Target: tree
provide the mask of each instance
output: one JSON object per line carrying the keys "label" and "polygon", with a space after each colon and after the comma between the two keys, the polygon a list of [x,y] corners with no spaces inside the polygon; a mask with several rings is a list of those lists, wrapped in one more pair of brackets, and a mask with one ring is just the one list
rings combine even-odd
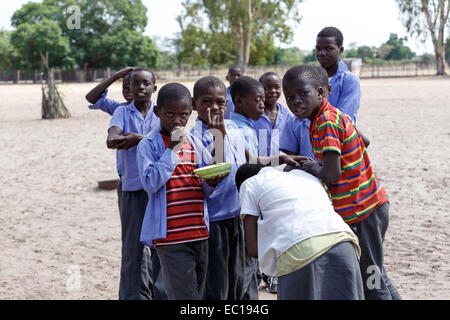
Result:
{"label": "tree", "polygon": [[67,118],[71,116],[64,104],[54,82],[54,76],[53,69],[56,67],[63,67],[71,63],[68,56],[69,50],[69,43],[67,39],[61,36],[61,30],[58,25],[54,22],[45,18],[35,24],[24,23],[11,33],[11,43],[22,57],[26,57],[32,68],[41,70],[45,68],[47,72],[47,87],[43,86],[42,91],[43,96],[42,103],[42,119]]}
{"label": "tree", "polygon": [[[36,24],[45,19],[51,20],[60,27],[62,37],[68,39],[70,48],[69,54],[73,62],[84,70],[85,80],[89,80],[91,75],[90,70],[112,66],[118,68],[138,62],[144,66],[151,67],[156,66],[158,55],[158,49],[151,43],[151,39],[143,35],[147,22],[146,8],[141,0],[105,0],[99,1],[77,0],[43,0],[42,3],[29,2],[14,13],[11,20],[13,26],[17,27],[25,23]],[[68,21],[73,13],[68,9],[75,5],[80,11],[80,28],[69,28]],[[116,58],[119,54],[122,56],[121,65]],[[125,39],[127,46],[120,46]]]}
{"label": "tree", "polygon": [[391,32],[389,40],[385,43],[386,45],[391,47],[391,49],[384,58],[386,60],[396,60],[411,59],[415,57],[415,53],[408,47],[403,44],[407,40],[406,36],[405,38],[399,38],[397,34]]}
{"label": "tree", "polygon": [[411,34],[421,36],[423,40],[429,34],[430,34],[434,49],[437,72],[438,75],[446,75],[445,47],[444,43],[446,27],[448,29],[449,24],[450,0],[397,0],[397,3],[404,18],[404,23],[407,29]]}
{"label": "tree", "polygon": [[[301,0],[226,0],[222,1],[208,0],[185,0],[183,4],[185,11],[182,17],[189,24],[197,26],[207,25],[206,30],[212,40],[210,44],[209,58],[215,62],[223,58],[240,65],[244,72],[250,60],[252,51],[262,43],[267,43],[268,35],[282,43],[286,43],[291,40],[293,33],[286,21],[292,20],[296,23],[300,22],[297,8]],[[204,24],[203,17],[207,18],[207,24]],[[271,45],[267,50],[275,50]],[[262,54],[256,61],[261,61]]]}
{"label": "tree", "polygon": [[274,64],[278,65],[289,66],[298,65],[302,63],[303,59],[303,53],[299,48],[295,47],[290,47],[292,48],[277,48],[277,49],[274,55]]}

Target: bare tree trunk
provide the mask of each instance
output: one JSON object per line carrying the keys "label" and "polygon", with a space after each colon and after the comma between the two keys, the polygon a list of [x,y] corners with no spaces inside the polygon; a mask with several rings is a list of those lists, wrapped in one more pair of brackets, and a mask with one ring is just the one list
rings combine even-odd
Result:
{"label": "bare tree trunk", "polygon": [[49,67],[48,58],[48,53],[44,56],[41,52],[41,56],[48,73],[48,78],[46,83],[42,81],[42,119],[70,118],[71,114],[64,104],[64,103],[55,85],[54,78],[54,69]]}
{"label": "bare tree trunk", "polygon": [[450,4],[447,3],[447,9],[445,6],[446,0],[439,0],[438,3],[437,10],[435,10],[436,16],[433,18],[429,9],[427,0],[421,0],[422,8],[421,8],[426,18],[428,29],[431,35],[434,48],[435,52],[436,66],[437,70],[437,75],[446,75],[445,47],[444,44],[444,33],[447,22],[449,16],[450,8]]}

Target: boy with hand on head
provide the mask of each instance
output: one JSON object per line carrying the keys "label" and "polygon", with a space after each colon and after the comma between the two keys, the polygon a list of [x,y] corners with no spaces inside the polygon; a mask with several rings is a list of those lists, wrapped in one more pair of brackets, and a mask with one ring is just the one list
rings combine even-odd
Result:
{"label": "boy with hand on head", "polygon": [[279,145],[281,129],[285,127],[287,122],[293,115],[288,109],[283,107],[278,101],[281,95],[281,80],[277,74],[273,72],[266,72],[258,79],[264,89],[265,100],[264,101],[264,114],[259,120],[254,122],[254,128],[258,134],[259,154],[261,156],[272,156],[279,155],[280,151]]}
{"label": "boy with hand on head", "polygon": [[[140,241],[155,248],[160,259],[165,286],[169,299],[185,300],[202,299],[205,285],[208,261],[208,208],[206,198],[207,194],[213,192],[213,187],[223,179],[226,175],[203,181],[192,172],[196,169],[209,164],[212,156],[205,149],[202,142],[184,130],[192,111],[192,100],[189,90],[183,85],[176,83],[169,83],[161,88],[154,111],[160,120],[160,125],[152,130],[138,145],[137,160],[141,181],[149,197],[141,232]],[[208,116],[208,127],[219,130],[223,128],[223,115]]]}
{"label": "boy with hand on head", "polygon": [[225,119],[231,119],[231,115],[234,110],[234,106],[233,101],[231,95],[230,89],[234,81],[241,76],[242,76],[242,70],[240,66],[236,65],[233,65],[229,67],[228,72],[226,79],[229,83],[229,88],[228,86],[226,90],[227,96],[227,107],[225,111],[225,116],[224,114]]}
{"label": "boy with hand on head", "polygon": [[329,84],[333,89],[328,99],[330,104],[348,115],[352,121],[356,126],[356,117],[360,104],[361,95],[360,82],[357,76],[353,75],[348,69],[344,61],[340,60],[340,55],[344,52],[343,41],[343,36],[341,31],[334,27],[326,27],[319,32],[316,39],[316,57],[321,66],[326,70],[329,78]]}
{"label": "boy with hand on head", "polygon": [[209,260],[205,294],[204,298],[208,300],[241,300],[244,293],[243,284],[243,278],[245,259],[245,250],[242,224],[239,214],[239,199],[234,179],[238,167],[246,161],[244,146],[245,141],[237,129],[233,121],[225,119],[223,128],[216,132],[209,130],[208,122],[209,116],[223,117],[227,107],[227,90],[225,84],[218,78],[211,76],[200,78],[195,84],[193,90],[193,109],[197,112],[198,116],[190,133],[201,140],[205,148],[212,154],[214,141],[219,139],[223,144],[223,159],[218,159],[218,162],[223,161],[231,163],[230,175],[221,181],[216,187],[214,194],[210,194],[207,198],[210,226],[209,241]]}
{"label": "boy with hand on head", "polygon": [[245,232],[245,242],[249,254],[258,258],[261,269],[266,274],[278,277],[278,300],[312,299],[319,300],[365,299],[358,261],[359,252],[358,239],[339,215],[335,213],[327,195],[318,179],[300,170],[293,170],[284,173],[278,169],[255,164],[243,164],[236,173],[236,184],[240,195],[241,211]]}
{"label": "boy with hand on head", "polygon": [[115,110],[111,120],[107,140],[107,148],[118,150],[122,175],[122,196],[120,208],[120,212],[122,231],[122,251],[121,272],[119,290],[119,300],[130,299],[136,300],[144,297],[140,292],[141,285],[145,286],[149,283],[151,293],[146,294],[146,298],[165,299],[164,289],[159,278],[159,262],[156,254],[152,254],[146,272],[150,276],[141,283],[139,271],[141,267],[141,262],[144,250],[144,246],[139,242],[139,234],[148,199],[147,193],[143,189],[136,163],[136,146],[143,137],[153,128],[159,124],[159,120],[153,113],[154,105],[150,98],[156,89],[154,73],[146,68],[137,68],[130,72],[130,91],[134,100],[128,105],[120,106]]}
{"label": "boy with hand on head", "polygon": [[[303,161],[299,168],[319,178],[326,183],[331,194],[332,202],[335,210],[352,229],[358,237],[361,250],[360,265],[366,299],[400,299],[398,292],[387,275],[383,265],[383,242],[389,219],[389,203],[386,193],[374,173],[363,141],[349,116],[331,105],[324,96],[328,88],[324,88],[321,82],[320,69],[310,66],[297,66],[288,70],[283,78],[283,90],[288,106],[295,116],[301,119],[308,118],[311,122],[310,129],[310,137],[315,155],[319,162],[311,161]],[[380,277],[380,287],[368,286],[367,280],[372,274],[375,265]]]}

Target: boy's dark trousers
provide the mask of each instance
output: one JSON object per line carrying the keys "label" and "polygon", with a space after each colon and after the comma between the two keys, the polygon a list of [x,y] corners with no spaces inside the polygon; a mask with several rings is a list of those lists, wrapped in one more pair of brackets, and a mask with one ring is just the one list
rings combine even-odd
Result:
{"label": "boy's dark trousers", "polygon": [[396,288],[387,275],[383,263],[384,256],[383,251],[383,244],[389,221],[389,202],[385,203],[377,207],[365,220],[349,225],[358,238],[361,251],[360,264],[361,274],[363,281],[365,300],[400,300],[401,297]]}
{"label": "boy's dark trousers", "polygon": [[138,191],[121,191],[119,206],[122,230],[122,252],[121,269],[119,289],[119,300],[163,299],[167,298],[165,292],[161,273],[159,260],[155,250],[144,249],[144,245],[140,243],[140,236],[143,219],[148,200],[148,194],[143,190]]}
{"label": "boy's dark trousers", "polygon": [[220,221],[210,221],[209,250],[209,260],[205,294],[204,298],[207,300],[241,300],[245,291],[243,286],[244,280],[245,251],[244,230],[240,216]]}
{"label": "boy's dark trousers", "polygon": [[208,240],[201,240],[184,243],[167,245],[160,245],[155,248],[160,259],[165,288],[169,300],[201,300],[204,294],[206,279],[208,260]]}

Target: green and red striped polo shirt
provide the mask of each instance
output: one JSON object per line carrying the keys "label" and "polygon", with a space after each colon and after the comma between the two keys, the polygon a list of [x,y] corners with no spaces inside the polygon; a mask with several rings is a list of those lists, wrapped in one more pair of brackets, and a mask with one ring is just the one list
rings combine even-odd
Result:
{"label": "green and red striped polo shirt", "polygon": [[[175,244],[195,241],[207,239],[209,235],[204,218],[204,200],[201,180],[192,171],[198,168],[196,160],[195,150],[186,137],[178,154],[180,161],[176,167],[171,177],[166,183],[167,211],[167,236],[163,239],[154,240],[154,246]],[[162,134],[166,149],[169,142],[169,136]]]}
{"label": "green and red striped polo shirt", "polygon": [[351,224],[361,221],[368,217],[378,206],[388,201],[385,191],[373,171],[367,151],[361,138],[349,117],[344,113],[328,103],[327,99],[323,99],[322,105],[315,118],[311,123],[309,128],[311,141],[314,153],[317,160],[322,161],[322,153],[331,151],[339,153],[341,165],[341,175],[340,180],[335,183],[329,185],[329,189],[335,211],[343,218],[346,223]]}

